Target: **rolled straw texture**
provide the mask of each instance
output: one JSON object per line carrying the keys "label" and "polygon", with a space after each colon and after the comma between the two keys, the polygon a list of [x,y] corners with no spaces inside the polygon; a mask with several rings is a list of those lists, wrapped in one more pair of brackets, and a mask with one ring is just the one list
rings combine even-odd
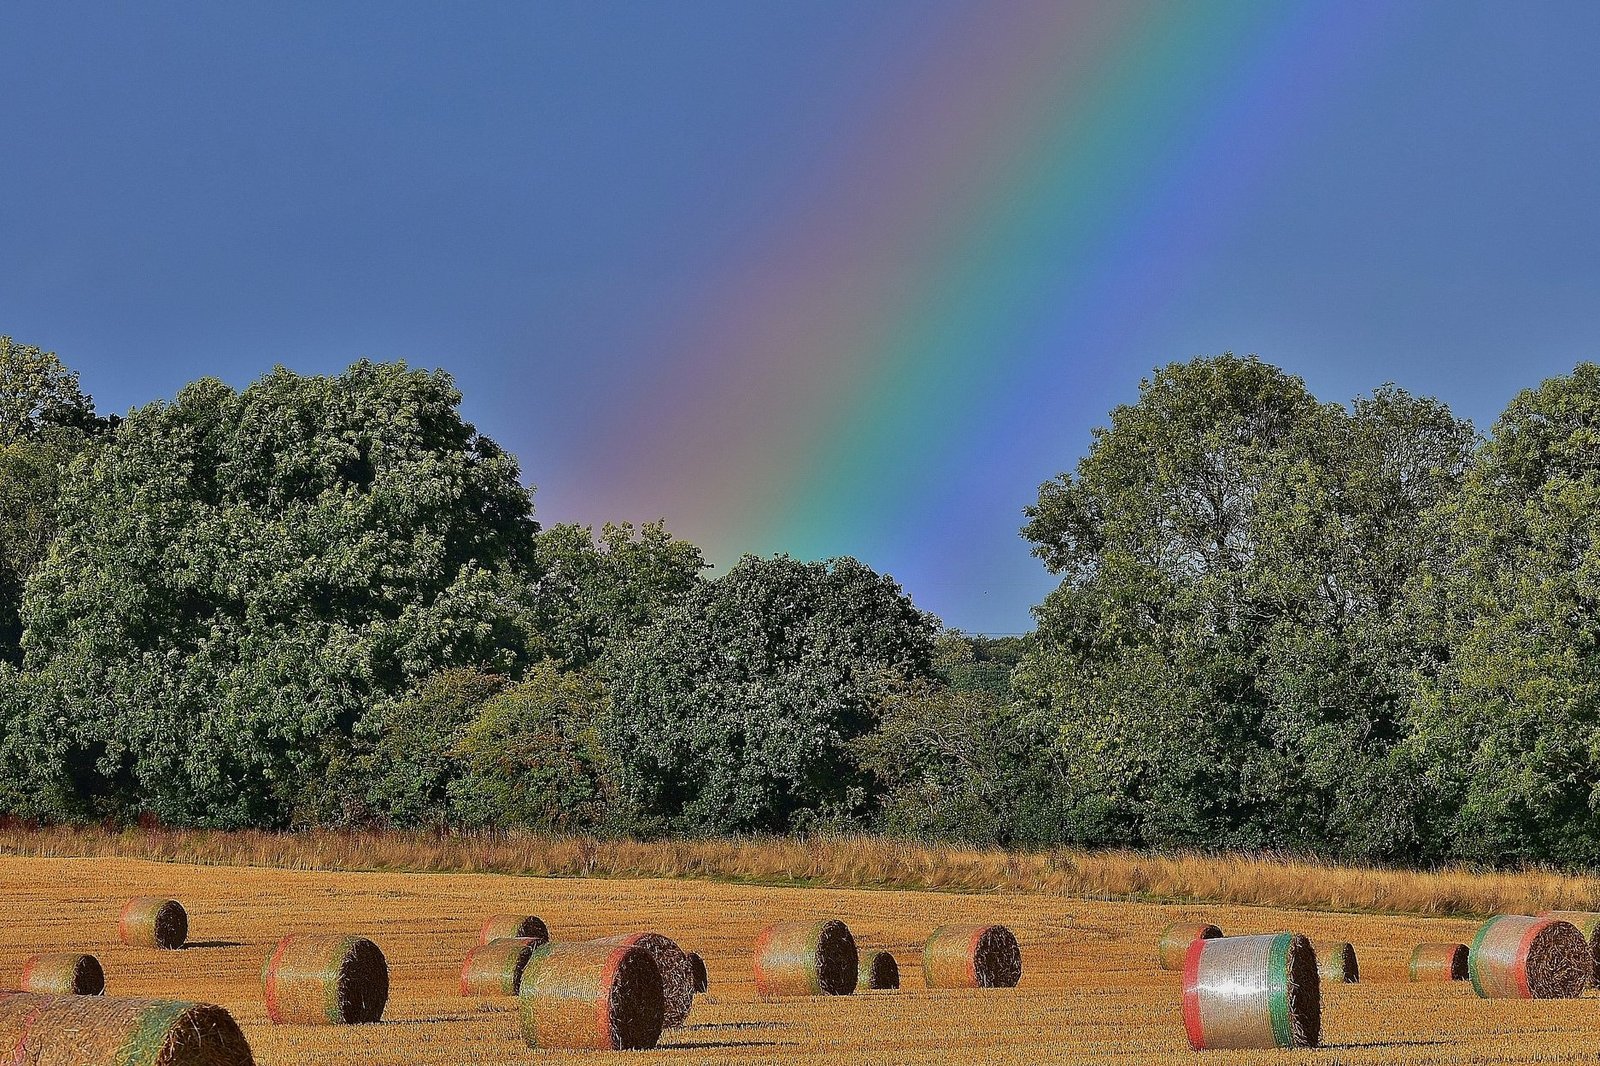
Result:
{"label": "rolled straw texture", "polygon": [[1560,919],[1573,924],[1588,942],[1595,963],[1590,982],[1600,987],[1600,912],[1552,910],[1539,913],[1539,917]]}
{"label": "rolled straw texture", "polygon": [[926,986],[930,988],[1014,988],[1022,975],[1022,958],[1018,942],[1009,929],[1000,925],[950,925],[936,929],[923,947],[923,967]]}
{"label": "rolled straw texture", "polygon": [[1316,1047],[1320,1040],[1320,989],[1315,952],[1304,936],[1283,933],[1266,935],[1195,939],[1185,962],[1182,1012],[1189,1043],[1193,1049]]}
{"label": "rolled straw texture", "polygon": [[598,940],[598,944],[640,947],[650,953],[660,973],[663,1001],[663,1029],[680,1028],[689,1016],[692,1005],[695,983],[694,973],[687,956],[674,941],[663,935],[652,932],[642,932]]}
{"label": "rolled straw texture", "polygon": [[840,995],[854,993],[858,977],[858,956],[854,938],[844,922],[832,920],[819,922],[794,921],[774,923],[762,931],[755,944],[753,970],[757,994],[763,996]]}
{"label": "rolled straw texture", "polygon": [[690,952],[687,956],[693,976],[695,994],[705,994],[708,990],[708,972],[704,960],[698,953]]}
{"label": "rolled straw texture", "polygon": [[380,1021],[388,997],[389,978],[386,960],[381,950],[370,939],[336,934],[293,934],[283,937],[265,963],[262,973],[263,992],[269,1018],[277,1024],[354,1024]]}
{"label": "rolled straw texture", "polygon": [[1359,981],[1359,969],[1356,955],[1351,943],[1336,941],[1314,941],[1312,945],[1316,955],[1319,978],[1324,983],[1354,983]]}
{"label": "rolled straw texture", "polygon": [[1178,922],[1169,925],[1164,929],[1158,942],[1158,953],[1161,969],[1181,971],[1184,967],[1190,944],[1197,939],[1219,938],[1223,935],[1219,927],[1208,923]]}
{"label": "rolled straw texture", "polygon": [[859,970],[858,987],[870,990],[894,990],[900,987],[898,962],[891,953],[884,951],[869,953],[862,959]]}
{"label": "rolled straw texture", "polygon": [[539,917],[530,915],[496,914],[486,919],[480,929],[479,944],[486,944],[496,939],[509,938],[529,938],[537,940],[540,944],[549,942],[550,934],[546,923]]}
{"label": "rolled straw texture", "polygon": [[1468,948],[1466,944],[1452,943],[1423,943],[1414,948],[1408,967],[1408,975],[1411,982],[1459,981],[1468,979]]}
{"label": "rolled straw texture", "polygon": [[123,943],[133,946],[172,950],[184,947],[188,934],[188,919],[185,909],[175,900],[152,897],[139,897],[128,901],[119,915],[119,934]]}
{"label": "rolled straw texture", "polygon": [[221,1006],[160,1000],[8,993],[0,995],[0,1043],[7,1066],[232,1066],[254,1066],[250,1048],[234,1019]]}
{"label": "rolled straw texture", "polygon": [[533,950],[544,942],[532,938],[500,938],[475,946],[468,954],[463,963],[460,980],[460,995],[465,996],[515,996],[519,993],[522,976]]}
{"label": "rolled straw texture", "polygon": [[1593,958],[1587,941],[1577,927],[1561,919],[1511,915],[1491,918],[1480,927],[1469,950],[1468,969],[1475,991],[1482,998],[1569,998],[1579,996],[1589,983],[1593,972]]}
{"label": "rolled straw texture", "polygon": [[25,992],[62,995],[97,996],[103,994],[105,983],[102,966],[93,955],[73,953],[39,953],[27,959],[23,965],[19,986]]}
{"label": "rolled straw texture", "polygon": [[656,1047],[663,1027],[663,1001],[660,971],[650,953],[642,947],[588,943],[546,944],[535,949],[523,975],[520,999],[523,1034],[528,1047],[605,1050],[642,1050]]}

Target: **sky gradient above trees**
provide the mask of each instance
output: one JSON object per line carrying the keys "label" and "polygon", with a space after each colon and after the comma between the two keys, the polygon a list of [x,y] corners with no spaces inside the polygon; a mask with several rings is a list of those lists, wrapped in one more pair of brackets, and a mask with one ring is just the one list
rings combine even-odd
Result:
{"label": "sky gradient above trees", "polygon": [[104,414],[121,413],[211,374],[241,388],[280,362],[301,373],[338,373],[360,356],[450,368],[466,397],[464,415],[519,458],[542,522],[664,519],[722,567],[743,551],[855,556],[900,580],[919,605],[968,630],[1018,632],[1055,582],[1016,534],[1042,479],[1072,467],[1115,404],[1131,402],[1152,367],[1204,353],[1257,351],[1329,400],[1347,400],[1389,379],[1487,428],[1519,389],[1600,356],[1600,153],[1596,4],[1302,3],[707,3],[687,5],[301,5],[254,9],[181,2],[127,8],[15,2],[0,9],[1,68],[0,331],[62,353]]}

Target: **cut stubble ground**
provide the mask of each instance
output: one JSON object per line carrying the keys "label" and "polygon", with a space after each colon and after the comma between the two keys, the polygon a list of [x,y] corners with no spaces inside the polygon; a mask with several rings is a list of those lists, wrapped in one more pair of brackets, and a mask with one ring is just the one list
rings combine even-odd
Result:
{"label": "cut stubble ground", "polygon": [[[1471,920],[1081,900],[1027,892],[977,894],[769,887],[667,879],[545,879],[487,874],[351,873],[172,864],[128,859],[45,859],[0,857],[0,905],[9,918],[0,934],[0,982],[12,982],[28,954],[49,948],[88,951],[103,960],[108,994],[186,998],[220,1003],[239,1019],[262,1066],[444,1066],[497,1063],[595,1063],[599,1053],[535,1051],[522,1044],[513,1000],[459,997],[459,967],[487,912],[518,909],[545,917],[555,940],[584,940],[643,929],[657,929],[707,958],[713,995],[698,997],[687,1027],[669,1032],[654,1053],[620,1053],[628,1063],[916,1064],[921,1063],[1269,1063],[1305,1053],[1189,1051],[1180,1016],[1180,975],[1157,968],[1154,945],[1171,921],[1209,919],[1233,934],[1291,929],[1317,939],[1351,940],[1361,960],[1362,983],[1325,989],[1323,1061],[1348,1064],[1594,1062],[1600,1047],[1600,1006],[1593,994],[1571,1001],[1479,1001],[1467,985],[1409,984],[1405,972],[1412,947],[1422,941],[1469,941]],[[356,933],[374,938],[389,959],[393,989],[383,1024],[353,1027],[276,1027],[267,1022],[259,988],[260,964],[280,935],[288,931]],[[756,1000],[750,969],[750,945],[768,921],[802,916],[841,918],[864,948],[892,950],[902,962],[902,990],[768,1002]],[[928,991],[921,986],[919,944],[938,924],[997,922],[1009,924],[1021,942],[1025,963],[1021,986],[1012,991]],[[116,917],[123,900],[137,893],[168,894],[183,901],[191,916],[191,948],[171,953],[126,947],[117,942]]]}

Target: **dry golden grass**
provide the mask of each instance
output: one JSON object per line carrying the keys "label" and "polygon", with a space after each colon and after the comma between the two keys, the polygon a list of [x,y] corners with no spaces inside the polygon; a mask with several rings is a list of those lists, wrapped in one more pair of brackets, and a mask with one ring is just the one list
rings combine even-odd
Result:
{"label": "dry golden grass", "polygon": [[[486,914],[502,910],[541,914],[557,939],[583,939],[647,928],[664,932],[708,960],[712,995],[699,998],[687,1028],[669,1033],[658,1051],[617,1057],[630,1063],[918,1064],[1149,1063],[1279,1063],[1305,1054],[1188,1051],[1179,1012],[1180,977],[1156,967],[1154,945],[1160,930],[1173,920],[1212,920],[1231,933],[1293,929],[1317,939],[1349,940],[1360,957],[1363,983],[1327,990],[1324,1062],[1379,1064],[1594,1062],[1600,1045],[1595,998],[1560,1002],[1478,1001],[1468,985],[1408,984],[1404,973],[1411,948],[1421,941],[1466,941],[1474,925],[1469,920],[1071,899],[1045,892],[940,893],[785,887],[664,879],[552,879],[491,875],[358,873],[172,864],[128,859],[48,859],[0,858],[0,984],[13,981],[26,955],[46,948],[88,951],[103,960],[109,994],[175,996],[220,1002],[240,1020],[263,1066],[454,1066],[458,1064],[593,1063],[604,1055],[531,1051],[521,1044],[511,1001],[464,999],[455,994],[460,963]],[[354,1028],[272,1027],[266,1021],[258,985],[260,963],[278,937],[289,930],[354,932],[376,939],[389,958],[394,985],[384,1024]],[[759,929],[773,918],[836,916],[851,925],[862,947],[891,949],[902,962],[903,989],[829,999],[759,1002],[754,995],[748,951]],[[1022,984],[1015,990],[929,992],[921,986],[918,946],[931,929],[942,923],[1003,921],[1018,934],[1026,958]],[[176,953],[137,949],[117,943],[116,917],[122,901],[133,894],[171,894],[189,908],[192,947]]]}
{"label": "dry golden grass", "polygon": [[211,865],[244,865],[300,870],[497,873],[531,876],[618,878],[679,878],[846,888],[887,888],[965,892],[1031,892],[1073,897],[1168,902],[1207,902],[1447,916],[1481,916],[1558,909],[1590,910],[1600,898],[1600,879],[1540,869],[1496,871],[1451,867],[1422,871],[1363,868],[1269,855],[1218,855],[1058,849],[1039,853],[918,844],[870,836],[646,842],[526,833],[506,833],[181,831],[62,826],[40,829],[0,826],[0,855],[43,857],[123,857]]}

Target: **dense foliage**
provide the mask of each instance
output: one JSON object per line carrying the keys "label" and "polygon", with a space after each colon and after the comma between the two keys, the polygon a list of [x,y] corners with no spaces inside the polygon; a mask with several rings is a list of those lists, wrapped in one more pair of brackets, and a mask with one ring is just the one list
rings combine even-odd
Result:
{"label": "dense foliage", "polygon": [[99,418],[74,373],[49,352],[0,341],[0,813],[55,819],[152,817],[178,825],[513,826],[610,834],[784,832],[854,826],[919,837],[1006,844],[1117,843],[1300,850],[1377,860],[1600,863],[1600,368],[1586,364],[1517,397],[1484,440],[1440,403],[1388,385],[1345,406],[1319,401],[1300,380],[1254,358],[1209,357],[1158,369],[1096,434],[1076,468],[1043,484],[1022,532],[1060,584],[1037,609],[1034,634],[993,639],[942,629],[891,580],[856,561],[747,557],[712,579],[700,550],[657,524],[539,527],[515,460],[465,422],[448,375],[365,361],[332,378],[276,371],[240,392],[206,379],[120,420]]}

